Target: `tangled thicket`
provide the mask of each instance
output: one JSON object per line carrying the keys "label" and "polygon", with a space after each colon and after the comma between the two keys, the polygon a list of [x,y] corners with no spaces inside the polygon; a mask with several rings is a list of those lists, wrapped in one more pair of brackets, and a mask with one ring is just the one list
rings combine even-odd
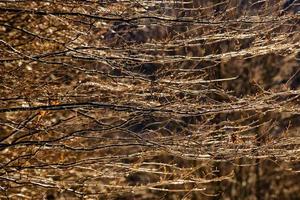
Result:
{"label": "tangled thicket", "polygon": [[299,199],[300,142],[297,127],[300,123],[299,86],[299,15],[282,10],[283,1],[276,0],[258,1],[229,0],[151,1],[0,1],[0,8],[0,198],[7,199],[167,199]]}

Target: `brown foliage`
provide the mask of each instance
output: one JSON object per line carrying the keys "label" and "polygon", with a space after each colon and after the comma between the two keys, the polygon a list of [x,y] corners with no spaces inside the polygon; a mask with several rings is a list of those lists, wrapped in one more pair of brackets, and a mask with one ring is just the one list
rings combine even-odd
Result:
{"label": "brown foliage", "polygon": [[299,15],[282,11],[282,1],[277,0],[259,1],[226,0],[193,1],[0,1],[0,198],[17,199],[207,199],[299,199],[299,138],[298,134],[299,114]]}

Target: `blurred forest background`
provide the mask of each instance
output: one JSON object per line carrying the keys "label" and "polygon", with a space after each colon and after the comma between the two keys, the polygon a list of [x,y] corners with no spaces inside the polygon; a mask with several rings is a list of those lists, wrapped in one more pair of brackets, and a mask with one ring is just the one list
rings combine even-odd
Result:
{"label": "blurred forest background", "polygon": [[297,11],[297,1],[288,6],[284,6],[285,0],[180,0],[166,1],[162,0],[78,1],[28,1],[8,0],[0,3],[0,199],[129,199],[210,199],[300,199],[300,141],[299,137],[300,115],[299,97],[300,71],[299,15]]}

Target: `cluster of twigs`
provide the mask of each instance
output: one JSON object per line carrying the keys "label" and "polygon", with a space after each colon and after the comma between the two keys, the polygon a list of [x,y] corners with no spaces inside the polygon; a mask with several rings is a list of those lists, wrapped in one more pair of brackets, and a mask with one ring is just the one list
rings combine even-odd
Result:
{"label": "cluster of twigs", "polygon": [[[110,199],[125,198],[150,199],[163,198],[170,199],[238,198],[270,198],[262,185],[265,180],[272,184],[274,176],[263,176],[270,166],[275,166],[278,173],[290,178],[286,183],[296,183],[299,170],[300,144],[297,128],[299,121],[299,92],[296,88],[299,63],[297,56],[299,49],[299,15],[282,11],[282,1],[215,1],[84,1],[0,1],[0,76],[0,199],[50,199],[55,197],[70,199]],[[276,185],[273,194],[287,198],[300,188],[291,187],[281,194],[282,185]]]}

